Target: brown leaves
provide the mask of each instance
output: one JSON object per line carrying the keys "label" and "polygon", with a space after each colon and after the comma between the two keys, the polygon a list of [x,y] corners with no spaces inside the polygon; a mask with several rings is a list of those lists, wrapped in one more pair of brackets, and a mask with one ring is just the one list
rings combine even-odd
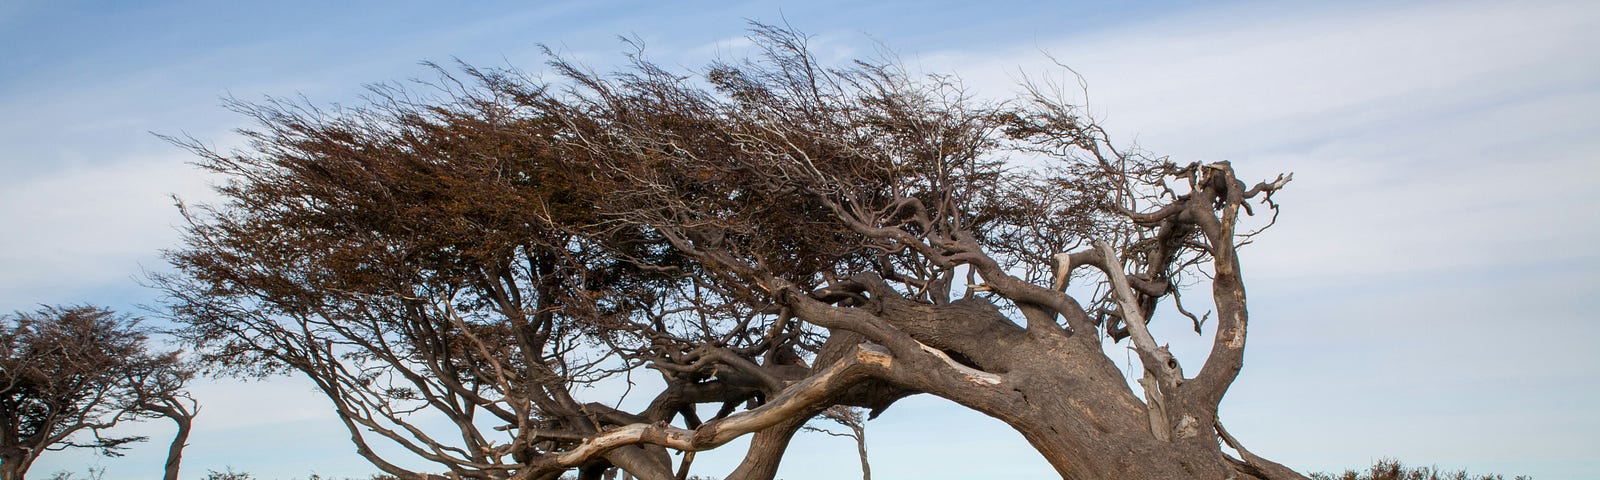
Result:
{"label": "brown leaves", "polygon": [[[47,447],[78,446],[98,449],[112,456],[127,443],[144,439],[140,437],[115,438],[98,433],[124,420],[158,415],[145,405],[179,395],[192,373],[179,365],[176,352],[149,351],[148,332],[137,320],[99,307],[82,305],[61,307],[47,306],[35,311],[0,315],[0,413],[5,430],[0,437],[0,451],[4,461],[27,465],[33,459],[8,456],[20,452],[41,452]],[[91,442],[72,443],[73,434],[87,430],[96,432]]]}
{"label": "brown leaves", "polygon": [[[785,28],[754,26],[759,58],[710,65],[703,78],[673,72],[633,55],[619,73],[601,74],[551,54],[552,81],[537,80],[516,70],[436,69],[439,80],[418,88],[381,84],[363,106],[325,111],[301,102],[232,103],[257,123],[246,151],[220,153],[188,140],[203,167],[224,175],[223,203],[188,210],[185,244],[167,254],[179,273],[159,279],[190,341],[221,368],[259,373],[291,368],[319,380],[359,437],[369,431],[447,464],[513,471],[501,450],[447,446],[432,437],[410,434],[403,413],[430,407],[453,420],[466,443],[485,443],[478,408],[519,429],[532,421],[581,433],[597,422],[571,398],[571,388],[657,361],[672,390],[717,390],[730,364],[753,370],[782,353],[817,352],[827,335],[863,327],[842,319],[827,334],[785,314],[799,297],[854,315],[884,335],[911,338],[878,317],[885,297],[922,305],[949,305],[957,295],[985,295],[1027,306],[1029,327],[1056,330],[1060,315],[1086,336],[1093,327],[1081,306],[1051,285],[1053,257],[1100,240],[1111,242],[1120,258],[1106,260],[1111,268],[1130,266],[1144,312],[1206,254],[1194,228],[1152,208],[1177,203],[1198,187],[1166,184],[1186,176],[1166,159],[1113,148],[1106,133],[1076,109],[1031,90],[1017,103],[978,102],[952,77],[912,74],[890,60],[825,67],[806,48],[807,38]],[[728,412],[752,394],[747,387],[736,396],[707,394]],[[958,291],[958,273],[977,286],[979,272],[990,289]],[[722,360],[684,358],[709,349],[730,355]]]}

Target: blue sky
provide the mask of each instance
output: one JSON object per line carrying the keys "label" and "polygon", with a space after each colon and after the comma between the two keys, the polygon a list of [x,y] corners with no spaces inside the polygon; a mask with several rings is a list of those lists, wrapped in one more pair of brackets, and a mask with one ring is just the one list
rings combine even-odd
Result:
{"label": "blue sky", "polygon": [[[131,311],[155,297],[136,280],[177,237],[170,194],[203,201],[208,179],[186,164],[186,154],[147,133],[186,133],[225,147],[239,142],[229,131],[245,121],[218,107],[220,96],[303,95],[317,104],[357,102],[363,84],[426,75],[423,59],[540,69],[539,43],[601,67],[618,60],[618,34],[640,37],[652,59],[689,69],[718,54],[738,54],[746,19],[787,22],[812,34],[826,59],[871,55],[881,42],[918,70],[955,73],[977,94],[1002,99],[1021,76],[1061,75],[1051,56],[1087,77],[1090,108],[1119,138],[1180,161],[1230,160],[1248,177],[1295,171],[1280,223],[1243,254],[1254,322],[1246,369],[1222,407],[1229,429],[1254,451],[1303,471],[1356,467],[1388,455],[1413,463],[1558,479],[1591,476],[1600,469],[1600,348],[1600,253],[1600,214],[1600,88],[1600,7],[1583,2],[1168,2],[1085,4],[1069,2],[757,2],[728,7],[711,2],[464,2],[448,5],[413,2],[11,2],[0,7],[0,310],[28,309],[40,303],[93,302]],[[195,387],[205,405],[185,460],[185,479],[230,466],[268,478],[371,473],[306,383],[286,379],[255,383],[205,382]],[[867,426],[874,471],[880,478],[1053,478],[1051,468],[1005,426],[934,398],[907,400]],[[128,427],[156,438],[121,460],[58,452],[41,458],[34,475],[103,465],[110,480],[159,476],[167,423]],[[857,476],[851,444],[813,434],[796,442],[780,476],[791,479]],[[1180,322],[1165,322],[1176,353],[1196,365],[1204,347]],[[723,475],[734,456],[706,455],[700,474]]]}

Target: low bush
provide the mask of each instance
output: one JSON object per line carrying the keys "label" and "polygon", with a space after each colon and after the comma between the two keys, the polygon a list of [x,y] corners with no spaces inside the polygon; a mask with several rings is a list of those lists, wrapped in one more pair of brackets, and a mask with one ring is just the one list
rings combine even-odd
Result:
{"label": "low bush", "polygon": [[[1505,480],[1504,476],[1497,474],[1472,475],[1460,470],[1454,471],[1442,470],[1434,466],[1414,467],[1407,466],[1397,459],[1383,458],[1365,471],[1349,470],[1339,474],[1323,473],[1313,473],[1309,475],[1312,480]],[[1527,476],[1517,476],[1512,480],[1532,480]]]}

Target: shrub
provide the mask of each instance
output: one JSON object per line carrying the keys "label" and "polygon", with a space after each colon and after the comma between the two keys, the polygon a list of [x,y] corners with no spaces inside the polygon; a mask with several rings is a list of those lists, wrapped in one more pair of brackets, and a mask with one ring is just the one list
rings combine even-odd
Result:
{"label": "shrub", "polygon": [[[1313,473],[1309,475],[1312,480],[1504,480],[1503,475],[1495,474],[1472,475],[1463,471],[1444,471],[1435,466],[1417,467],[1408,467],[1398,460],[1391,458],[1382,458],[1364,472],[1349,470],[1339,474],[1321,473]],[[1532,480],[1527,476],[1516,476],[1513,480]]]}

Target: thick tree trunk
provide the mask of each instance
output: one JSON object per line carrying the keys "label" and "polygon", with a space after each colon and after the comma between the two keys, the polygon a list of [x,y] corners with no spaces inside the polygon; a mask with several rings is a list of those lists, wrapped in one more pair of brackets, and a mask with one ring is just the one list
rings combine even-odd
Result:
{"label": "thick tree trunk", "polygon": [[1238,473],[1218,448],[1208,448],[1195,442],[1164,442],[1144,432],[1128,435],[1107,434],[1091,438],[1078,438],[1058,433],[1073,426],[1059,418],[1051,419],[1047,415],[1014,427],[1037,449],[1062,477],[1077,480],[1090,480],[1094,478],[1151,478],[1157,480],[1188,478],[1238,478]]}
{"label": "thick tree trunk", "polygon": [[671,458],[664,449],[654,446],[629,445],[618,448],[603,455],[609,462],[621,468],[636,477],[646,480],[672,480],[676,478],[671,463]]}
{"label": "thick tree trunk", "polygon": [[[1066,480],[1137,479],[1305,478],[1291,470],[1249,454],[1243,463],[1223,453],[1215,409],[1234,372],[1209,365],[1200,378],[1188,379],[1167,351],[1147,338],[1136,339],[1145,373],[1153,378],[1146,384],[1146,398],[1141,399],[1103,350],[1091,327],[1080,326],[1075,335],[1058,327],[1049,312],[1023,302],[1018,304],[1029,321],[1024,329],[985,300],[971,299],[938,306],[912,302],[873,285],[869,278],[863,288],[877,297],[875,315],[842,308],[823,307],[802,297],[792,305],[803,319],[830,327],[859,325],[893,353],[893,361],[884,365],[883,380],[946,398],[1001,420],[1022,434]],[[1243,308],[1237,316],[1223,323],[1222,364],[1242,353]],[[1003,273],[984,274],[992,287],[1037,294],[1038,288],[1002,284]],[[1225,298],[1243,303],[1241,286],[1228,284]],[[1061,312],[1083,311],[1065,303],[1052,309]]]}
{"label": "thick tree trunk", "polygon": [[883,317],[915,339],[920,347],[898,347],[886,380],[952,400],[1003,421],[1023,435],[1066,480],[1137,479],[1303,478],[1294,472],[1255,457],[1248,465],[1232,460],[1222,450],[1216,425],[1216,404],[1210,396],[1194,394],[1182,380],[1161,388],[1158,398],[1141,401],[1095,339],[1069,336],[1064,332],[1020,327],[986,304],[968,302],[936,307],[884,301]]}
{"label": "thick tree trunk", "polygon": [[7,455],[0,458],[0,480],[22,480],[31,464],[33,459],[26,456],[15,456]]}
{"label": "thick tree trunk", "polygon": [[790,417],[778,424],[754,434],[745,458],[733,472],[726,476],[724,480],[771,480],[775,478],[783,455],[794,435],[811,419],[811,415]]}
{"label": "thick tree trunk", "polygon": [[1114,366],[1102,361],[1103,355],[1080,355],[1085,360],[1064,367],[1062,361],[1065,342],[1034,341],[1014,352],[1006,381],[993,387],[999,391],[962,402],[1008,424],[1024,436],[1065,479],[1080,480],[1115,479],[1220,479],[1237,478],[1300,479],[1299,474],[1268,461],[1252,467],[1232,459],[1222,451],[1215,425],[1214,407],[1176,402],[1166,406],[1174,430],[1161,438],[1153,432],[1148,407],[1138,400]]}

